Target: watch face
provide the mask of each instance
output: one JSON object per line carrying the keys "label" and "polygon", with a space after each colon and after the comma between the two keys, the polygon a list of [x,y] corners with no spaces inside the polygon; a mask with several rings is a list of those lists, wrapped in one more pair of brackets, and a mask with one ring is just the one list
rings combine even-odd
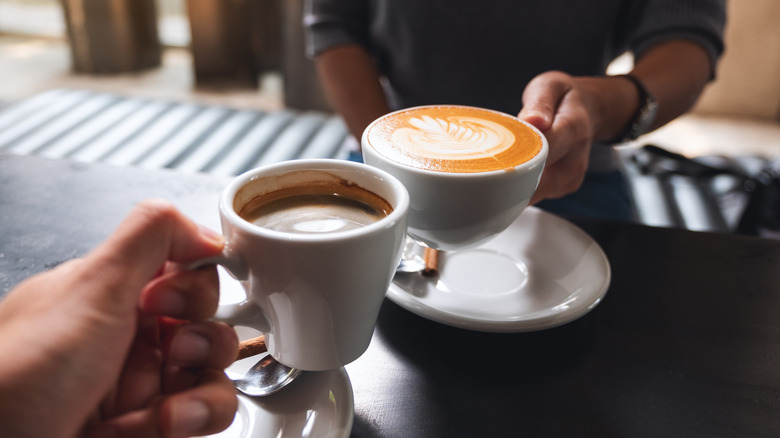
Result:
{"label": "watch face", "polygon": [[634,139],[648,132],[654,121],[657,114],[658,104],[651,96],[647,95],[643,105],[634,124],[634,128],[632,133]]}
{"label": "watch face", "polygon": [[630,74],[618,75],[629,80],[635,85],[639,95],[640,106],[620,141],[625,142],[634,140],[641,135],[647,133],[650,129],[656,117],[658,110],[658,104],[654,97],[649,93],[643,83],[637,78]]}
{"label": "watch face", "polygon": [[633,140],[649,131],[656,117],[658,109],[658,104],[656,100],[647,90],[643,83],[637,78],[631,75],[625,77],[632,81],[636,87],[639,94],[640,107],[636,114],[635,118],[632,122],[626,136],[626,140]]}

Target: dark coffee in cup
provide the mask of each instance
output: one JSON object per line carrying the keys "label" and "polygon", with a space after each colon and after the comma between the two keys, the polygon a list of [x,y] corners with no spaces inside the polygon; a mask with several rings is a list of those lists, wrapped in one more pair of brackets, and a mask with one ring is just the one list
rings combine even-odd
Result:
{"label": "dark coffee in cup", "polygon": [[372,192],[361,187],[345,182],[339,183],[326,181],[285,187],[257,196],[237,211],[242,218],[260,227],[276,231],[300,234],[319,234],[346,231],[364,227],[378,221],[392,212],[392,207],[386,200]]}

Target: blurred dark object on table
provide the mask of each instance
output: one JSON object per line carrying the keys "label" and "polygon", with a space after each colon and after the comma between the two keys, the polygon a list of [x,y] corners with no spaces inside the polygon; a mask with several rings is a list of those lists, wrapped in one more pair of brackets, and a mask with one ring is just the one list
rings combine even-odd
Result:
{"label": "blurred dark object on table", "polygon": [[[676,202],[669,202],[678,216],[683,216],[684,208],[693,209],[697,203],[703,215],[708,217],[714,231],[728,232],[770,238],[780,238],[780,158],[772,159],[754,156],[733,157],[715,156],[705,156],[690,158],[654,145],[646,145],[641,148],[625,154],[628,173],[656,180],[668,199],[677,197]],[[684,184],[698,193],[698,201],[685,202],[677,192]],[[641,190],[637,190],[634,195],[642,196]]]}

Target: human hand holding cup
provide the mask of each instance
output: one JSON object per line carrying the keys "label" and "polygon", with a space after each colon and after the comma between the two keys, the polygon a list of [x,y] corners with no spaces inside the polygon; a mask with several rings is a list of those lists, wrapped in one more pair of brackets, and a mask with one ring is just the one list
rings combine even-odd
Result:
{"label": "human hand holding cup", "polygon": [[507,229],[528,205],[540,180],[548,152],[548,144],[543,134],[531,125],[513,116],[495,111],[460,105],[431,105],[404,109],[382,116],[367,127],[361,139],[362,151],[365,163],[388,172],[399,179],[407,188],[411,198],[408,233],[415,240],[431,248],[448,251],[477,246]]}
{"label": "human hand holding cup", "polygon": [[338,160],[295,160],[254,169],[234,179],[224,190],[219,200],[219,210],[226,246],[221,256],[199,261],[198,265],[218,263],[243,285],[247,298],[239,303],[221,304],[214,319],[234,325],[248,326],[264,333],[269,354],[282,364],[302,370],[326,370],[339,368],[358,358],[368,348],[382,301],[400,260],[406,233],[409,199],[407,191],[399,181],[384,171],[361,164]]}

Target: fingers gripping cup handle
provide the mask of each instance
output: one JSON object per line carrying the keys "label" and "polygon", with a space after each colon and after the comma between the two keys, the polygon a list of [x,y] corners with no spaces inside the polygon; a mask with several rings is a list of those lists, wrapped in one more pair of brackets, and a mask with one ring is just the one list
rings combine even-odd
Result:
{"label": "fingers gripping cup handle", "polygon": [[[219,321],[232,325],[242,325],[258,329],[264,331],[268,324],[262,312],[256,304],[247,297],[242,301],[235,303],[220,304],[213,319]],[[189,265],[189,269],[198,269],[205,266],[212,265],[220,265],[235,279],[241,282],[247,281],[249,276],[249,271],[241,255],[227,244],[220,255],[199,260]]]}
{"label": "fingers gripping cup handle", "polygon": [[248,279],[248,269],[241,255],[228,244],[226,244],[221,254],[211,257],[201,259],[191,263],[188,267],[190,269],[195,270],[205,266],[218,264],[222,266],[230,273],[232,277],[240,281],[244,281]]}

